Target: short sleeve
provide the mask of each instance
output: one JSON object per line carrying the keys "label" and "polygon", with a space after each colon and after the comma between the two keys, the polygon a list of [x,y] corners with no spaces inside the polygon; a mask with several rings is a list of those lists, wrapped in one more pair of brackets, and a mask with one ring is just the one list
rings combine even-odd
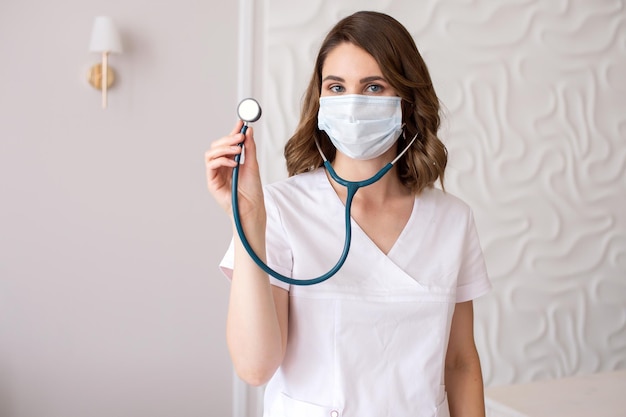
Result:
{"label": "short sleeve", "polygon": [[232,279],[234,264],[234,240],[232,237],[228,248],[219,265],[221,271],[229,280],[233,280]]}
{"label": "short sleeve", "polygon": [[[266,238],[267,263],[270,268],[282,275],[290,277],[292,273],[292,256],[288,241],[282,225],[278,208],[270,192],[266,188],[265,193],[265,202],[267,215]],[[230,244],[219,265],[220,270],[228,279],[232,279],[234,264],[234,241],[232,238]],[[279,280],[270,275],[269,277],[271,284],[289,291],[290,285]]]}
{"label": "short sleeve", "polygon": [[481,247],[472,212],[470,211],[468,217],[468,222],[464,239],[461,266],[458,277],[456,303],[473,300],[489,292],[491,288],[491,284],[487,272],[483,254]]}

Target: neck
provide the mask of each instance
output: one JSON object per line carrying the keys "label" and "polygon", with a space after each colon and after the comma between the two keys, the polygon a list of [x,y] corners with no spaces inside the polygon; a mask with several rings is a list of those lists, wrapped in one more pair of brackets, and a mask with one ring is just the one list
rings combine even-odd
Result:
{"label": "neck", "polygon": [[[383,168],[388,165],[393,155],[389,157],[382,156],[373,160],[363,161],[359,161],[351,159],[338,152],[336,158],[332,165],[333,169],[337,175],[343,180],[356,183],[365,181],[380,173]],[[355,196],[355,200],[365,201],[376,204],[378,203],[382,204],[390,198],[394,198],[400,195],[405,195],[408,190],[401,183],[397,176],[397,169],[394,165],[392,168],[376,181],[368,185],[360,185]],[[331,174],[327,173],[333,187],[339,196],[345,201],[347,193],[347,189],[345,185],[337,182],[333,179]]]}
{"label": "neck", "polygon": [[[388,163],[394,164],[395,171],[395,162],[405,154],[415,141],[420,133],[418,131],[399,154],[395,155],[394,147],[390,148],[387,152],[380,156],[371,160],[355,160],[347,157],[337,150],[335,158],[332,164],[334,171],[342,178],[347,181],[356,182],[365,180],[374,176],[381,172]],[[320,154],[326,164],[326,158],[317,140],[314,141]],[[346,173],[340,174],[337,172],[344,172]]]}
{"label": "neck", "polygon": [[349,158],[338,152],[337,152],[336,157],[332,164],[335,171],[340,177],[348,181],[356,182],[365,180],[375,175],[389,163],[388,159],[379,158],[372,160],[354,160]]}

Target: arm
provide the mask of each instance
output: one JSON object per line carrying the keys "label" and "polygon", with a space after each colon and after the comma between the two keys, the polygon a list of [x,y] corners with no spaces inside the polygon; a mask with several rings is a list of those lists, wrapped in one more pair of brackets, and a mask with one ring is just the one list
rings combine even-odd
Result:
{"label": "arm", "polygon": [[473,304],[471,300],[466,302],[457,303],[455,309],[452,320],[450,337],[445,364],[445,380],[451,417],[485,417],[484,390],[480,362],[474,341],[473,326]]}
{"label": "arm", "polygon": [[[288,314],[288,293],[284,290],[271,286],[268,276],[252,260],[243,247],[235,230],[235,253],[233,277],[231,288],[227,321],[227,342],[235,369],[240,377],[246,382],[253,385],[260,385],[266,382],[274,373],[282,361],[286,347]],[[241,147],[237,144],[244,142],[246,149],[246,162],[240,166],[239,177],[239,206],[240,218],[248,240],[259,257],[265,261],[266,256],[265,237],[266,215],[261,182],[257,162],[253,131],[250,127],[244,137],[240,132],[243,122],[239,122],[230,134],[213,142],[210,150],[206,154],[207,179],[209,191],[233,221],[231,202],[232,169],[236,164],[233,160],[233,156],[241,152]]]}
{"label": "arm", "polygon": [[[227,340],[233,364],[238,375],[249,384],[257,386],[267,382],[282,362],[286,348],[288,316],[288,292],[281,288],[270,285],[268,276],[252,261],[236,236],[235,263],[231,288],[227,321]],[[250,233],[246,233],[257,254],[264,254],[264,233],[263,236],[263,251],[252,243]],[[264,256],[258,255],[264,260]]]}

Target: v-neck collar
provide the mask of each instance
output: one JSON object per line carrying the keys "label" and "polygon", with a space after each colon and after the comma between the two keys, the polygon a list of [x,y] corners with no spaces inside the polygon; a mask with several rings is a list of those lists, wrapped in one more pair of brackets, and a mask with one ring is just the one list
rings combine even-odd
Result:
{"label": "v-neck collar", "polygon": [[[362,240],[368,244],[374,251],[396,263],[395,259],[401,259],[403,243],[402,242],[406,241],[409,237],[411,229],[416,220],[418,210],[420,201],[419,197],[414,197],[411,213],[407,221],[388,252],[386,253],[378,247],[374,241],[367,234],[350,214],[350,218],[353,234],[357,233],[361,235]],[[333,195],[335,207],[340,208],[345,218],[345,204],[332,186],[331,181],[324,168],[319,168],[320,185]],[[417,239],[419,236],[411,236],[411,239]],[[414,246],[417,242],[412,243]]]}

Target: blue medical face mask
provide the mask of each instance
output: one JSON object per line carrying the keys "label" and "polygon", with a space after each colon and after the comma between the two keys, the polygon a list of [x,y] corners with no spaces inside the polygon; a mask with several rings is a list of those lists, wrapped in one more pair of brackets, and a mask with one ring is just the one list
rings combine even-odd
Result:
{"label": "blue medical face mask", "polygon": [[401,97],[356,95],[345,95],[341,96],[329,96],[320,98],[320,106],[318,114],[318,128],[326,132],[334,145],[340,152],[353,159],[364,160],[373,159],[383,154],[394,145],[402,132],[402,114]]}

